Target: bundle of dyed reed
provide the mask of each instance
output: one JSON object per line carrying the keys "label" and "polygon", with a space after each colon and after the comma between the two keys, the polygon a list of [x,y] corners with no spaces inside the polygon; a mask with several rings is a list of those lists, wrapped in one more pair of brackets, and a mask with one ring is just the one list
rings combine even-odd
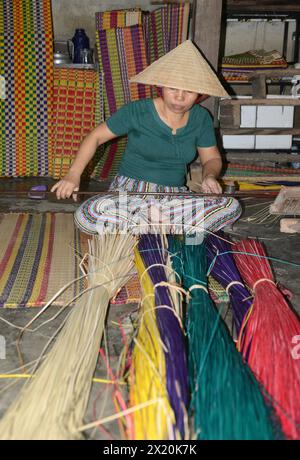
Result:
{"label": "bundle of dyed reed", "polygon": [[183,437],[185,428],[186,410],[188,402],[188,374],[185,344],[181,319],[182,314],[180,306],[181,304],[177,288],[174,284],[178,281],[174,275],[168,255],[160,235],[142,235],[139,241],[138,248],[150,278],[154,287],[157,325],[163,345],[165,355],[166,369],[166,382],[170,403],[175,413],[176,423],[174,428],[176,433]]}
{"label": "bundle of dyed reed", "polygon": [[[137,263],[142,289],[146,295],[144,301],[148,303],[148,310],[142,309],[142,316],[138,339],[143,345],[143,351],[146,356],[152,356],[152,365],[149,369],[148,379],[145,379],[144,370],[142,384],[145,396],[149,393],[153,396],[153,380],[156,376],[160,375],[160,387],[156,386],[160,395],[167,400],[172,413],[168,418],[172,425],[156,417],[155,426],[153,426],[153,418],[144,419],[144,431],[148,440],[150,434],[157,430],[159,437],[152,437],[152,439],[180,439],[187,435],[187,414],[188,390],[186,353],[181,322],[181,302],[177,286],[173,289],[176,278],[170,263],[166,249],[163,243],[162,237],[153,235],[143,235],[139,240]],[[142,354],[136,346],[133,353],[134,357],[133,370],[135,377],[134,385],[131,385],[131,398],[136,404],[141,398],[141,391],[137,383],[139,369],[140,365],[137,356]],[[159,361],[154,359],[160,344],[162,354]],[[139,414],[135,415],[136,420],[135,425],[141,425],[137,419]],[[146,327],[151,318],[151,327]],[[164,432],[160,431],[164,426]],[[164,374],[160,373],[163,368]]]}
{"label": "bundle of dyed reed", "polygon": [[[189,379],[191,391],[191,397],[190,412],[193,417],[195,433],[198,439],[233,440],[273,439],[274,435],[273,426],[269,409],[265,403],[258,384],[248,366],[243,363],[241,355],[237,351],[224,323],[207,293],[206,281],[206,253],[204,244],[200,245],[183,245],[178,241],[173,240],[168,249],[176,255],[175,261],[180,256],[183,262],[183,286],[190,291],[190,300],[188,305],[186,326],[187,330],[189,354]],[[176,269],[180,268],[181,263],[177,262]]]}
{"label": "bundle of dyed reed", "polygon": [[247,320],[241,342],[241,353],[246,356],[249,365],[270,396],[276,412],[281,422],[284,433],[291,439],[300,439],[300,368],[299,361],[293,356],[294,338],[300,336],[300,322],[287,303],[283,295],[275,284],[270,265],[266,258],[266,254],[261,243],[253,240],[244,240],[234,245],[234,250],[241,253],[234,255],[236,263],[245,281],[254,292],[254,300],[251,314]]}
{"label": "bundle of dyed reed", "polygon": [[[134,340],[134,347],[132,352],[129,385],[129,406],[146,405],[132,414],[132,432],[128,431],[128,438],[138,440],[145,440],[174,439],[174,433],[175,417],[174,412],[170,404],[166,384],[166,366],[163,345],[158,329],[156,320],[154,288],[138,251],[136,249],[136,265],[141,281],[143,296],[141,303],[139,324],[137,337]],[[150,401],[154,401],[151,405],[146,404]]]}
{"label": "bundle of dyed reed", "polygon": [[229,296],[231,306],[232,306],[233,317],[237,335],[239,334],[243,320],[252,303],[252,296],[245,286],[243,281],[237,268],[232,254],[231,245],[222,238],[222,234],[218,233],[219,234],[210,234],[206,239],[206,244],[208,260],[210,266],[209,271],[213,276],[226,290]]}
{"label": "bundle of dyed reed", "polygon": [[131,235],[115,235],[96,236],[90,243],[90,253],[88,259],[88,282],[89,290],[82,295],[73,308],[47,357],[35,373],[35,377],[26,384],[17,398],[4,416],[0,423],[0,439],[79,439],[83,436],[77,429],[82,425],[92,382],[92,377],[95,370],[99,348],[104,329],[106,314],[109,300],[128,279],[128,275],[134,266],[133,255],[135,240]]}

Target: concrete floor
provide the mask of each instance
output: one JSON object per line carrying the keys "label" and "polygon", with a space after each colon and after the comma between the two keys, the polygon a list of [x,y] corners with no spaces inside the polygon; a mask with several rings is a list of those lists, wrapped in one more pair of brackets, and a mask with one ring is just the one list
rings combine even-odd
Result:
{"label": "concrete floor", "polygon": [[[259,210],[267,206],[268,202],[264,199],[243,200],[244,213],[241,219],[236,223],[232,229],[227,229],[228,234],[233,238],[250,237],[259,238],[265,245],[269,256],[297,263],[300,259],[300,240],[299,235],[290,235],[279,233],[279,219],[275,222],[267,222],[259,224],[246,220]],[[49,190],[54,181],[50,179],[18,179],[0,179],[0,212],[73,212],[78,205],[71,200],[56,201],[53,197],[43,201],[31,200],[25,195],[9,195],[2,193],[14,190],[28,190],[34,184],[47,183]],[[110,307],[107,319],[106,335],[111,367],[114,371],[118,368],[119,358],[123,345],[119,328],[114,325],[120,317],[128,327],[127,332],[132,331],[131,320],[137,305],[119,305]],[[109,385],[94,383],[92,389],[87,413],[85,419],[86,423],[115,412],[111,397],[113,388]],[[30,362],[38,357],[46,342],[61,322],[64,316],[59,317],[39,330],[33,337],[30,333],[25,334],[22,346],[25,362]],[[293,292],[292,306],[300,315],[300,297],[299,268],[282,263],[274,262],[273,267],[277,280]],[[0,359],[0,373],[9,372],[20,366],[16,348],[16,342],[18,335],[18,330],[0,320],[0,335],[5,338],[6,346],[6,359]],[[0,379],[0,417],[2,415],[15,397],[24,381],[19,380],[15,382]],[[39,308],[31,308],[29,309],[2,309],[0,317],[21,327],[39,312]],[[105,425],[106,431],[95,429],[85,434],[90,439],[121,439],[117,422]],[[84,184],[85,190],[101,191],[107,189],[107,185],[92,181],[88,184]],[[107,379],[106,367],[101,359],[96,371],[96,377]],[[55,307],[51,307],[39,318],[38,322],[44,322],[59,310]],[[15,383],[7,391],[2,391],[8,384]],[[227,320],[230,327],[230,314]],[[126,397],[125,386],[123,392]]]}

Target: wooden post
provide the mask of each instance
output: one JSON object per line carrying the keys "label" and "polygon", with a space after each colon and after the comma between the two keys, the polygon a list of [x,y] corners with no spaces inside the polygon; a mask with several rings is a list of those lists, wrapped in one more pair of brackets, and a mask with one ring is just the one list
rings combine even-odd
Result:
{"label": "wooden post", "polygon": [[[199,48],[216,72],[217,72],[218,68],[220,41],[221,26],[222,6],[223,0],[195,0],[196,7],[194,12],[194,35],[193,39],[195,43]],[[215,114],[215,98],[210,97],[201,104],[209,110],[214,117]]]}
{"label": "wooden post", "polygon": [[252,94],[253,98],[266,98],[266,76],[264,75],[257,75],[250,78],[250,79],[252,86]]}

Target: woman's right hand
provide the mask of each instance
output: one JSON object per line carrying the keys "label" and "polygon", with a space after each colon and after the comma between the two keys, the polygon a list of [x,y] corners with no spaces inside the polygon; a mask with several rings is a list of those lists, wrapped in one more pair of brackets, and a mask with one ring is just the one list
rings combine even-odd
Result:
{"label": "woman's right hand", "polygon": [[51,192],[56,192],[57,199],[61,199],[70,198],[71,194],[73,197],[74,201],[77,201],[77,194],[72,192],[75,192],[79,190],[80,180],[81,175],[73,172],[68,172],[68,174],[60,180],[51,188]]}

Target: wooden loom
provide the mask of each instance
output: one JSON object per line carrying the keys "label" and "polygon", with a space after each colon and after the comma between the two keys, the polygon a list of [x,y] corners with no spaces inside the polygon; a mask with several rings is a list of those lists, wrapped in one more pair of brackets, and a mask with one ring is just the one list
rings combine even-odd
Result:
{"label": "wooden loom", "polygon": [[[296,216],[300,216],[300,187],[297,186],[293,187],[288,187],[282,186],[280,191],[275,200],[273,204],[270,205],[269,213],[273,215]],[[300,233],[300,218],[285,218],[280,220],[280,231],[284,233]]]}

